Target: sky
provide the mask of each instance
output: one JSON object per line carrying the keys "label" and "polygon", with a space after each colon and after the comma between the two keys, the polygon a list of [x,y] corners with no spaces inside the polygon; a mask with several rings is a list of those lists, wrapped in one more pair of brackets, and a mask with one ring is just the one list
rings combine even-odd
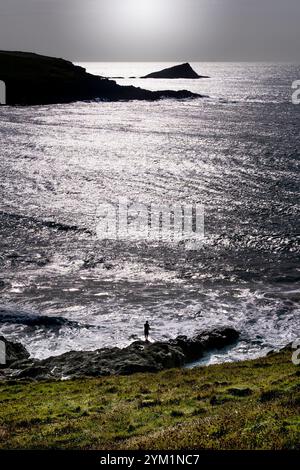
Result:
{"label": "sky", "polygon": [[77,61],[258,61],[300,61],[300,0],[53,0],[0,0],[0,49],[30,51]]}

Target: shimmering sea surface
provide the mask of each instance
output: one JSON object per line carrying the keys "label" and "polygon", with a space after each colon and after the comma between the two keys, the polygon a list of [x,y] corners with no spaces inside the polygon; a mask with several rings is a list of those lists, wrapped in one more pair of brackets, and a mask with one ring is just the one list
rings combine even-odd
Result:
{"label": "shimmering sea surface", "polygon": [[[120,84],[131,84],[149,89],[187,89],[206,96],[195,100],[164,100],[157,102],[90,102],[34,107],[0,107],[0,205],[0,334],[23,343],[35,357],[46,357],[74,349],[88,350],[108,346],[123,346],[142,336],[144,322],[147,318],[152,326],[151,340],[165,340],[180,334],[192,335],[195,331],[220,325],[230,325],[241,331],[241,340],[233,347],[205,358],[206,363],[235,360],[260,356],[274,348],[278,348],[300,336],[299,199],[300,107],[291,103],[291,82],[300,78],[300,66],[283,64],[192,63],[194,70],[211,78],[198,80],[176,80],[132,79],[168,65],[148,63],[88,63],[83,65],[89,72],[111,77],[126,77],[116,81]],[[205,237],[203,245],[194,250],[187,249],[184,242],[116,240],[102,240],[96,237],[96,213],[100,203],[107,202],[115,205],[120,197],[146,204],[186,204],[197,202],[205,206]]]}

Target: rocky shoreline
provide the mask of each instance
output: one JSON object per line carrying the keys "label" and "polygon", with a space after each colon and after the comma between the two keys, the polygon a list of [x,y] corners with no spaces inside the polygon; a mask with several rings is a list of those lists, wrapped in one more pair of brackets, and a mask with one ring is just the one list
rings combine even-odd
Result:
{"label": "rocky shoreline", "polygon": [[178,367],[201,358],[207,353],[217,349],[221,349],[234,344],[239,339],[239,332],[232,328],[224,327],[195,333],[191,339],[186,336],[180,336],[167,342],[159,342],[149,343],[141,341],[136,341],[122,349],[116,347],[99,349],[95,351],[72,351],[42,360],[31,358],[24,346],[19,343],[13,343],[0,335],[0,340],[6,344],[6,365],[0,365],[0,380],[62,380],[89,377],[97,377],[113,375],[129,375],[140,372],[158,372],[162,370]]}

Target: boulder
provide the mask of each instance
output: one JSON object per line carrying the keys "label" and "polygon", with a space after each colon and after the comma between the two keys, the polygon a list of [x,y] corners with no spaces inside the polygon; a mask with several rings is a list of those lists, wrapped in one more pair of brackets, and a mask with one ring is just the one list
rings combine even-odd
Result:
{"label": "boulder", "polygon": [[180,79],[184,78],[187,79],[191,79],[208,78],[210,77],[202,76],[198,75],[193,69],[189,63],[186,63],[182,64],[170,67],[157,72],[154,72],[140,78],[149,78],[172,79]]}
{"label": "boulder", "polygon": [[207,352],[218,349],[221,349],[236,342],[239,337],[239,332],[232,328],[225,327],[223,328],[217,328],[210,330],[205,330],[196,334],[194,337],[190,338],[183,336],[179,336],[175,339],[170,341],[170,344],[176,347],[180,347],[184,354],[185,358],[185,362],[190,362],[199,359]]}
{"label": "boulder", "polygon": [[[5,347],[5,355],[4,353],[5,359],[5,363],[1,364],[2,360],[0,363],[0,368],[3,368],[8,367],[12,364],[17,361],[21,361],[29,358],[30,354],[29,353],[21,343],[9,341],[5,338],[2,336],[0,336],[0,342],[4,343]],[[2,347],[1,350],[2,352]]]}

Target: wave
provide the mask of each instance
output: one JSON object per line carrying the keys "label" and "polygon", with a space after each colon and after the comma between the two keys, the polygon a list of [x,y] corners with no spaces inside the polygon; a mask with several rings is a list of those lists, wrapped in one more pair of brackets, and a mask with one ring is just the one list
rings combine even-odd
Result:
{"label": "wave", "polygon": [[60,231],[69,232],[67,231],[82,232],[93,236],[93,232],[85,228],[74,225],[63,224],[63,223],[52,221],[47,221],[38,219],[34,217],[0,211],[0,216],[1,220],[8,219],[18,221],[23,221],[27,223],[33,224],[37,226],[41,226]]}

